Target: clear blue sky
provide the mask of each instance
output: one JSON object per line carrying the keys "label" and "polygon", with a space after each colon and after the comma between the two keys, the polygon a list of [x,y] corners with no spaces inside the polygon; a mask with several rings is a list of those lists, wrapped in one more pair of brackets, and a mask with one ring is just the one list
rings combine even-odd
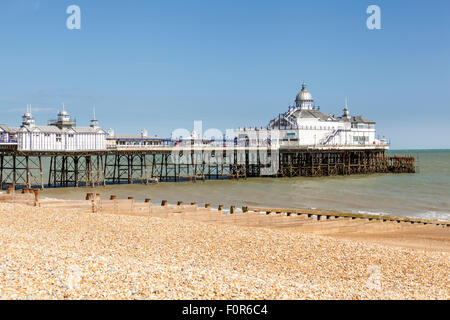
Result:
{"label": "clear blue sky", "polygon": [[[136,0],[120,1],[82,0],[0,0],[0,123],[17,126],[26,104],[32,104],[37,122],[43,124],[55,115],[62,101],[80,125],[87,125],[95,104],[97,117],[104,128],[112,127],[119,133],[135,133],[146,127],[151,135],[168,136],[172,130],[178,128],[192,129],[194,120],[204,120],[204,128],[226,129],[247,125],[262,126],[292,103],[303,81],[307,82],[309,89],[322,111],[340,115],[345,97],[349,97],[350,111],[376,121],[378,133],[392,139],[392,148],[450,148],[450,1],[375,0],[371,1],[210,1],[162,1]],[[82,30],[67,30],[66,25],[66,8],[72,4],[80,5],[82,12]],[[372,4],[381,6],[382,30],[369,31],[366,27],[366,8]]]}

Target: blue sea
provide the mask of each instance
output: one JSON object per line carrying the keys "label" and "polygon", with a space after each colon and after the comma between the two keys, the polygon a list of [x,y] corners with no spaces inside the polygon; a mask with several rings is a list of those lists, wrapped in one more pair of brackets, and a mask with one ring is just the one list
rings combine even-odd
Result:
{"label": "blue sea", "polygon": [[251,178],[244,180],[205,181],[174,183],[170,182],[148,185],[115,185],[91,189],[87,188],[49,189],[43,191],[42,196],[52,198],[83,199],[87,192],[101,193],[103,199],[113,195],[123,198],[134,196],[136,200],[151,198],[153,203],[158,203],[162,200],[167,200],[172,204],[180,200],[186,203],[196,202],[200,205],[206,203],[216,206],[222,203],[226,207],[233,205],[238,206],[247,205],[292,208],[309,208],[338,210],[348,212],[382,214],[398,216],[419,217],[431,219],[450,220],[450,150],[395,150],[391,154],[408,154],[416,156],[417,174],[383,174],[340,176],[313,178],[302,177],[296,178]]}

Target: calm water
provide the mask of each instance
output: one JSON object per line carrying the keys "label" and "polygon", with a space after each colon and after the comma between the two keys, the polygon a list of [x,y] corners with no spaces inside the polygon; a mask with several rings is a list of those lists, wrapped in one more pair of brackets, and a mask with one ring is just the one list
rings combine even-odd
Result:
{"label": "calm water", "polygon": [[419,171],[415,174],[384,174],[345,176],[314,178],[288,178],[284,179],[258,178],[236,181],[218,181],[171,183],[163,183],[151,185],[116,185],[91,189],[87,188],[49,189],[43,192],[42,196],[52,198],[83,199],[87,192],[100,193],[105,199],[113,194],[122,199],[133,195],[137,201],[150,197],[153,203],[159,203],[163,199],[175,204],[179,200],[189,203],[195,201],[199,204],[209,203],[213,206],[218,204],[242,206],[247,205],[300,208],[334,209],[348,212],[371,213],[450,220],[450,150],[442,150],[424,151],[410,150],[408,151],[395,151],[395,154],[413,154],[416,158]]}

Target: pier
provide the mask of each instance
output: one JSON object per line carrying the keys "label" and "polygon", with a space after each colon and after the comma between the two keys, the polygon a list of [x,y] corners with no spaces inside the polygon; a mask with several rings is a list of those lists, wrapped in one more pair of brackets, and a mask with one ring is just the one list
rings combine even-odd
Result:
{"label": "pier", "polygon": [[375,122],[358,115],[351,115],[346,102],[342,116],[323,113],[306,88],[306,84],[302,84],[302,89],[296,96],[295,105],[269,122],[267,127],[253,127],[228,130],[225,134],[215,129],[202,133],[201,125],[194,123],[194,130],[190,133],[184,129],[172,131],[172,138],[165,139],[148,136],[147,130],[143,129],[140,134],[116,135],[113,129],[102,130],[94,112],[89,127],[77,126],[76,120],[70,116],[64,105],[57,115],[57,119],[48,121],[48,126],[37,126],[29,105],[22,119],[21,126],[15,128],[0,124],[0,189],[11,188],[88,187],[105,186],[109,184],[167,182],[197,181],[231,179],[245,179],[253,177],[270,177],[287,178],[382,173],[414,173],[416,169],[414,156],[388,156],[385,151],[390,147],[387,139],[376,138]]}
{"label": "pier", "polygon": [[[234,146],[221,147],[208,145],[183,148],[172,146],[116,146],[100,151],[20,151],[13,145],[0,145],[0,188],[5,189],[9,187],[18,188],[84,187],[93,187],[111,184],[149,184],[155,182],[173,182],[233,179],[245,179],[253,177],[315,177],[341,175],[381,173],[414,173],[416,169],[414,156],[387,156],[385,146],[299,146],[295,147],[281,146],[277,148]],[[262,155],[272,157],[270,164]],[[275,157],[270,153],[276,153]]]}

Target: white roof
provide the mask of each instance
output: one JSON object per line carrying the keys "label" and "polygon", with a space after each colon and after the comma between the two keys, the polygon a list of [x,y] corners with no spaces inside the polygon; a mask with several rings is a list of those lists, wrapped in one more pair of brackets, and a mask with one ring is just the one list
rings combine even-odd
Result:
{"label": "white roof", "polygon": [[9,127],[5,125],[1,124],[0,125],[0,130],[4,132],[13,133],[17,133],[19,130],[19,128]]}
{"label": "white roof", "polygon": [[74,127],[70,129],[73,129],[75,132],[80,133],[102,133],[106,134],[106,133],[103,129],[96,127],[98,128],[88,127]]}
{"label": "white roof", "polygon": [[105,134],[105,131],[100,128],[84,127],[61,128],[60,128],[56,126],[36,126],[30,127],[26,126],[22,128],[19,130],[33,132],[39,131],[37,132],[50,133],[62,134],[65,133],[90,133]]}

